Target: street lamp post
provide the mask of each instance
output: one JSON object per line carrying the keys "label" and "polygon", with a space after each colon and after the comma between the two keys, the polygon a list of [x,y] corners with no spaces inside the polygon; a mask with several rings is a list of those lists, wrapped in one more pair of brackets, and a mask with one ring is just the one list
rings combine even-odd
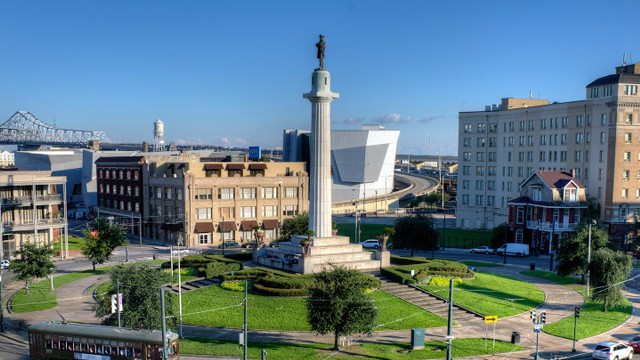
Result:
{"label": "street lamp post", "polygon": [[183,241],[182,235],[178,235],[177,241],[178,259],[178,284],[179,306],[179,338],[183,338],[182,306],[182,302],[181,271],[181,256],[180,247]]}
{"label": "street lamp post", "polygon": [[377,196],[378,191],[376,189],[375,191],[375,214],[376,218],[378,215],[378,211]]}
{"label": "street lamp post", "polygon": [[505,223],[504,241],[503,258],[503,264],[505,264],[507,263],[506,252],[507,242],[509,227],[508,223]]}

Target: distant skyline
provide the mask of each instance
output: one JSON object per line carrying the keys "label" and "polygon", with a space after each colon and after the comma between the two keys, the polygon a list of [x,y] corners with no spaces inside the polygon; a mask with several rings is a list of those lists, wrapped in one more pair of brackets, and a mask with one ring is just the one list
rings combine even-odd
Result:
{"label": "distant skyline", "polygon": [[165,124],[165,143],[281,147],[283,129],[310,129],[310,103],[301,95],[310,90],[311,73],[318,65],[315,46],[319,34],[325,34],[326,48],[325,66],[332,74],[332,89],[342,96],[332,103],[332,130],[358,129],[364,124],[381,124],[389,129],[401,131],[397,152],[419,154],[433,153],[457,154],[458,111],[482,111],[486,105],[499,103],[502,97],[532,97],[561,102],[585,99],[585,86],[596,78],[613,73],[627,52],[627,64],[640,59],[640,44],[636,43],[634,26],[640,3],[632,0],[596,1],[320,1],[103,1],[7,1],[0,7],[2,58],[0,65],[0,124],[19,110],[29,111],[44,122],[71,129],[104,130],[113,142],[153,142],[153,122],[160,118]]}

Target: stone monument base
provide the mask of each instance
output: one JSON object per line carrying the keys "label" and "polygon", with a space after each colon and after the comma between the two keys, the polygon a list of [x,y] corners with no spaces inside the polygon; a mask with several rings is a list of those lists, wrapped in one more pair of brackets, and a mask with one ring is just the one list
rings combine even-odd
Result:
{"label": "stone monument base", "polygon": [[333,264],[352,269],[363,271],[378,270],[382,266],[389,266],[390,256],[388,251],[380,251],[374,252],[364,251],[361,245],[349,243],[349,237],[336,235],[329,237],[312,237],[310,245],[306,247],[301,244],[307,241],[307,236],[293,236],[291,242],[280,242],[278,248],[270,248],[264,247],[257,250],[254,260],[257,264],[282,270],[305,274],[315,273],[331,269]]}

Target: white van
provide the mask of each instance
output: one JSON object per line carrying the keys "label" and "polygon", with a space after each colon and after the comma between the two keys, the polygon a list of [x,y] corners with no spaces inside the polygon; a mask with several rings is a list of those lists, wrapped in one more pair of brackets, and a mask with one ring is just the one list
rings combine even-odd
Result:
{"label": "white van", "polygon": [[[517,257],[529,256],[529,245],[520,243],[507,243],[496,249],[496,253],[499,255],[504,255],[505,251],[507,255],[514,255]],[[505,250],[505,246],[506,244],[506,252]]]}

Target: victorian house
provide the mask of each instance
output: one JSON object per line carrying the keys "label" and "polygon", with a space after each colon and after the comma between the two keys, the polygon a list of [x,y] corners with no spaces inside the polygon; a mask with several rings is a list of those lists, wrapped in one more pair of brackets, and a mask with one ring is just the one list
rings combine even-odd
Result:
{"label": "victorian house", "polygon": [[525,243],[530,245],[533,253],[552,253],[566,234],[575,231],[578,224],[584,220],[587,208],[586,187],[571,173],[563,171],[551,171],[537,170],[519,184],[520,196],[508,202],[508,219],[511,237],[507,242]]}

